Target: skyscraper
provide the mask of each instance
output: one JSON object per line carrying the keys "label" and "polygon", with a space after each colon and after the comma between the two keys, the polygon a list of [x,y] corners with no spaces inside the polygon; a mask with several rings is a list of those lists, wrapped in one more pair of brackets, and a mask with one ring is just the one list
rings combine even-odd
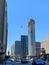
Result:
{"label": "skyscraper", "polygon": [[11,47],[11,55],[21,57],[22,58],[27,56],[28,54],[28,36],[26,35],[21,35],[21,41],[15,41],[15,42]]}
{"label": "skyscraper", "polygon": [[1,53],[4,57],[6,53],[7,43],[7,34],[8,30],[7,17],[7,5],[6,0],[0,0],[0,55],[1,57]]}
{"label": "skyscraper", "polygon": [[36,56],[36,51],[35,38],[35,21],[32,19],[31,18],[28,24],[28,55],[31,56]]}

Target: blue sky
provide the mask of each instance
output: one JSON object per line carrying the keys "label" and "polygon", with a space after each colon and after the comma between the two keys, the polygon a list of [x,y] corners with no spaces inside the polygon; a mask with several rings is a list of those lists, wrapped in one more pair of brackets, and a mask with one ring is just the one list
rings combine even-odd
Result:
{"label": "blue sky", "polygon": [[35,21],[35,37],[36,41],[40,41],[45,40],[47,35],[49,31],[49,0],[7,0],[7,8],[8,22],[8,42],[7,42],[8,44],[8,48],[12,47],[11,46],[15,41],[16,40],[20,40],[20,36],[23,35],[27,35],[28,33],[28,22],[30,18],[34,19]]}

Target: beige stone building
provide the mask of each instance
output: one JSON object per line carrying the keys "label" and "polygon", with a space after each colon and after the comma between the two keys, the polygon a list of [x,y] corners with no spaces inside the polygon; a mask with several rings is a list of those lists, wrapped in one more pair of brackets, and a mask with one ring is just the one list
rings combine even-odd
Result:
{"label": "beige stone building", "polygon": [[47,39],[46,40],[41,42],[41,48],[44,48],[47,54],[48,52],[49,54],[49,34],[48,32]]}

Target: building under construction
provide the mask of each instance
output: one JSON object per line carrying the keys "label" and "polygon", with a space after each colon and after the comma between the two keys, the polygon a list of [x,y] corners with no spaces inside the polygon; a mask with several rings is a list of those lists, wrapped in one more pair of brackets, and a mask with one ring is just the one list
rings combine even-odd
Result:
{"label": "building under construction", "polygon": [[28,56],[32,57],[36,56],[36,51],[35,38],[35,21],[32,19],[31,18],[28,24]]}

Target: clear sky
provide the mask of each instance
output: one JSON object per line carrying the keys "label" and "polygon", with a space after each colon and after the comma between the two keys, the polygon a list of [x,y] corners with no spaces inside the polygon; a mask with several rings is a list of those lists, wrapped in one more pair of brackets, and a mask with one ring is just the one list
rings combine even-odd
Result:
{"label": "clear sky", "polygon": [[7,0],[7,8],[8,22],[8,42],[7,42],[8,44],[8,48],[12,47],[11,46],[15,41],[16,40],[20,40],[21,35],[27,35],[28,33],[28,20],[29,22],[28,17],[30,19],[31,18],[35,20],[35,37],[36,41],[41,41],[45,40],[47,35],[49,31],[49,0]]}

